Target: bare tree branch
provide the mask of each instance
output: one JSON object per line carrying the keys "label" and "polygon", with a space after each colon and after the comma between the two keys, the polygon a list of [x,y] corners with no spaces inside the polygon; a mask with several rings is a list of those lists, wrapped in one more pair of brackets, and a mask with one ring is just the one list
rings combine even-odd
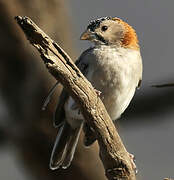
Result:
{"label": "bare tree branch", "polygon": [[135,174],[131,164],[131,160],[128,153],[125,148],[116,130],[114,125],[109,116],[102,102],[96,93],[90,82],[87,81],[87,80],[80,71],[75,65],[69,56],[64,52],[62,48],[58,45],[51,39],[35,24],[29,18],[17,16],[16,18],[17,22],[24,32],[27,38],[30,42],[40,53],[41,57],[50,73],[58,80],[75,100],[78,104],[85,118],[89,125],[95,130],[100,149],[100,157],[103,163],[105,170],[106,175],[109,180],[117,179],[118,180],[135,180]]}
{"label": "bare tree branch", "polygon": [[160,88],[165,87],[174,87],[174,83],[169,83],[167,84],[162,84],[156,85],[152,85],[152,87]]}

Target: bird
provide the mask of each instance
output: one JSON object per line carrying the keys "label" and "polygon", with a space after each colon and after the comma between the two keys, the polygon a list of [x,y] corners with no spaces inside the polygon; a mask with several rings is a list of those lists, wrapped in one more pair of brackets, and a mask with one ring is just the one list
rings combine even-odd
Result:
{"label": "bird", "polygon": [[[143,68],[139,42],[138,41],[137,35],[133,27],[121,19],[116,17],[103,17],[90,21],[86,29],[82,34],[80,38],[82,40],[89,40],[93,45],[83,52],[77,60],[76,64],[83,74],[91,83],[100,97],[110,117],[113,121],[118,120],[128,106],[134,95],[137,88],[139,88],[142,80],[142,74]],[[52,151],[49,165],[52,170],[60,168],[65,169],[69,167],[73,159],[81,130],[83,129],[85,134],[84,141],[85,146],[89,146],[95,142],[96,138],[94,130],[87,124],[78,106],[71,96],[63,89],[58,102],[54,116],[54,126],[59,129]]]}

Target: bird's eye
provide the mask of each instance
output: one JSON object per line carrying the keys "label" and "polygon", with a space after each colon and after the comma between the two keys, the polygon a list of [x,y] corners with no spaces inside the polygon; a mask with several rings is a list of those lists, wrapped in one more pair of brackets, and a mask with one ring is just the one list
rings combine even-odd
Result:
{"label": "bird's eye", "polygon": [[109,28],[106,26],[102,26],[101,29],[103,31],[105,31]]}

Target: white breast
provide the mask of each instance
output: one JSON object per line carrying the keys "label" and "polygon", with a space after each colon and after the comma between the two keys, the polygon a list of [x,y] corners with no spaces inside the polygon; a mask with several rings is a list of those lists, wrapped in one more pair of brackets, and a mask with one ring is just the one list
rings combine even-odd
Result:
{"label": "white breast", "polygon": [[102,100],[112,120],[118,119],[128,106],[135,92],[135,90],[142,75],[142,63],[141,59],[140,52],[135,50],[122,48],[117,49],[108,47],[104,45],[103,47],[95,48],[93,51],[97,58],[90,60],[92,65],[95,64],[93,72],[92,78],[89,79],[96,89],[102,92],[101,97]]}
{"label": "white breast", "polygon": [[[89,67],[89,72],[87,75],[88,80],[92,83],[95,89],[101,91],[101,98],[112,120],[118,119],[125,110],[129,104],[135,92],[135,90],[142,75],[142,63],[140,53],[139,51],[129,49],[121,48],[117,49],[106,46],[99,46],[91,49],[87,55],[83,57],[84,61],[88,63]],[[65,105],[66,114],[70,117],[77,119],[81,119],[83,118],[81,114],[78,114],[78,110],[72,110],[71,106],[75,103],[71,97]],[[89,53],[91,54],[89,57]]]}

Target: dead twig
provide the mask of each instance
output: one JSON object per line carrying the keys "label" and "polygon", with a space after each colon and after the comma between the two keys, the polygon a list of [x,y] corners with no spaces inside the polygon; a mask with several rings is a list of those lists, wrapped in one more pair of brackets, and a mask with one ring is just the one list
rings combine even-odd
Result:
{"label": "dead twig", "polygon": [[153,85],[151,86],[157,88],[170,87],[174,87],[174,83],[169,83],[167,84],[163,84]]}
{"label": "dead twig", "polygon": [[22,29],[30,43],[39,51],[41,57],[50,73],[58,80],[75,100],[79,105],[84,116],[89,125],[95,130],[98,142],[100,149],[100,157],[103,163],[105,169],[105,173],[108,179],[111,180],[115,179],[118,180],[135,180],[135,174],[131,164],[129,154],[126,150],[115,128],[113,123],[110,118],[102,102],[96,93],[90,82],[87,81],[87,80],[80,71],[75,65],[69,56],[64,52],[62,48],[58,45],[41,30],[32,20],[27,17],[22,17],[18,16],[14,18]]}

